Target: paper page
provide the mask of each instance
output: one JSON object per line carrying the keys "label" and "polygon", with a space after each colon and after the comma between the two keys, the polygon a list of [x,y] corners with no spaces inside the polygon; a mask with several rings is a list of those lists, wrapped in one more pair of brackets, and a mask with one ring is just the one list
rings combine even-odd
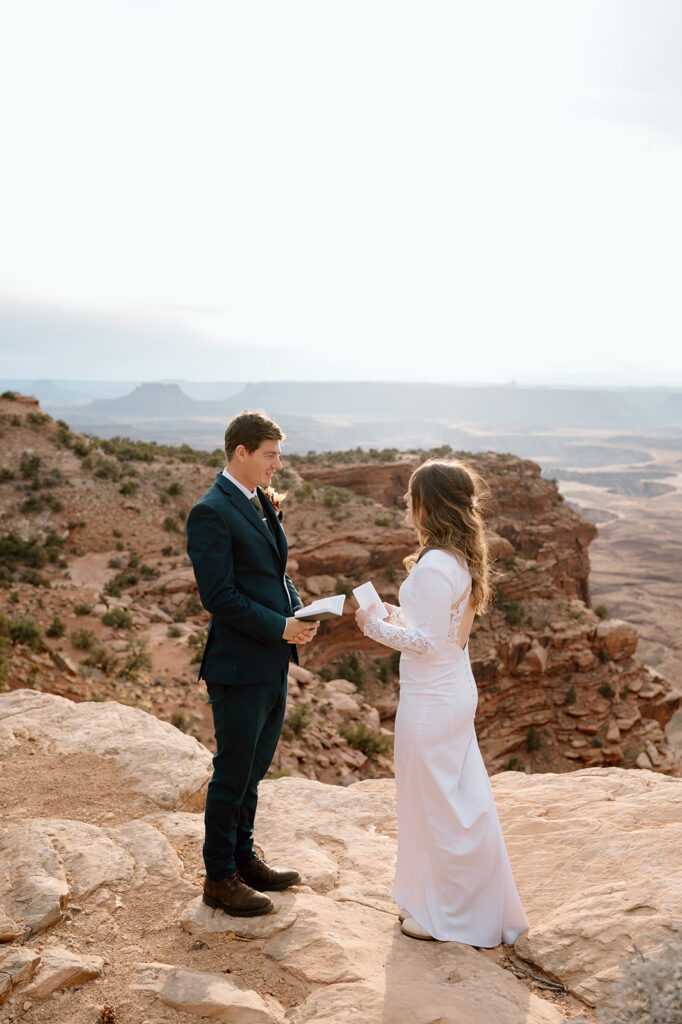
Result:
{"label": "paper page", "polygon": [[368,581],[363,584],[353,589],[353,594],[358,602],[360,608],[368,610],[374,603],[376,606],[375,616],[380,620],[387,618],[388,614],[385,609],[380,597],[371,581]]}
{"label": "paper page", "polygon": [[312,602],[303,608],[298,609],[294,614],[296,618],[309,619],[316,619],[323,616],[326,618],[333,616],[339,616],[343,614],[343,608],[345,600],[345,595],[341,594],[327,598],[323,598]]}

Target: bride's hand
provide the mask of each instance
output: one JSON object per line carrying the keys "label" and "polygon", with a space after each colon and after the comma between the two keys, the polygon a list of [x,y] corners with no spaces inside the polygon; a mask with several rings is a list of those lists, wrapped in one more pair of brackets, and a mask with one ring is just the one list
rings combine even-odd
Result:
{"label": "bride's hand", "polygon": [[368,618],[371,616],[376,615],[376,605],[374,604],[368,609],[358,608],[355,613],[355,617],[356,623],[359,629],[364,632],[364,628]]}

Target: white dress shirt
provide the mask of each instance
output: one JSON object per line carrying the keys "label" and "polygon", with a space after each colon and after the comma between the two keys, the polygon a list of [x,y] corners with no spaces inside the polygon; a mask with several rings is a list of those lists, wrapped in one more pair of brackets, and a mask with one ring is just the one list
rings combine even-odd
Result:
{"label": "white dress shirt", "polygon": [[242,491],[246,497],[250,500],[258,494],[255,488],[251,492],[241,483],[230,474],[226,468],[222,470],[222,475],[226,478]]}

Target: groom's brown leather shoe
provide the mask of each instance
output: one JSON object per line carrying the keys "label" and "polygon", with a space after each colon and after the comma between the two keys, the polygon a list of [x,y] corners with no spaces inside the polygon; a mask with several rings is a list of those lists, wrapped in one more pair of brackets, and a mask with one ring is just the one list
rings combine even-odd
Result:
{"label": "groom's brown leather shoe", "polygon": [[206,877],[204,882],[203,901],[206,905],[215,909],[220,909],[231,916],[248,917],[266,914],[274,910],[274,905],[270,899],[245,884],[236,872],[232,876],[218,881],[212,881]]}
{"label": "groom's brown leather shoe", "polygon": [[251,888],[260,892],[267,891],[279,891],[299,883],[301,879],[300,874],[294,870],[278,869],[272,868],[256,855],[245,865],[238,868],[238,873],[241,879]]}

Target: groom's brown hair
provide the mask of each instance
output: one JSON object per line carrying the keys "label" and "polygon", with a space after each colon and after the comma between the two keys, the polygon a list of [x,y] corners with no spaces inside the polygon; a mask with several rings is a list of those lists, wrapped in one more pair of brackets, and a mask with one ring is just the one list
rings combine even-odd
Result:
{"label": "groom's brown hair", "polygon": [[277,423],[261,411],[245,410],[230,421],[225,433],[225,451],[228,462],[239,445],[243,445],[249,453],[254,452],[264,440],[283,440],[286,436]]}

